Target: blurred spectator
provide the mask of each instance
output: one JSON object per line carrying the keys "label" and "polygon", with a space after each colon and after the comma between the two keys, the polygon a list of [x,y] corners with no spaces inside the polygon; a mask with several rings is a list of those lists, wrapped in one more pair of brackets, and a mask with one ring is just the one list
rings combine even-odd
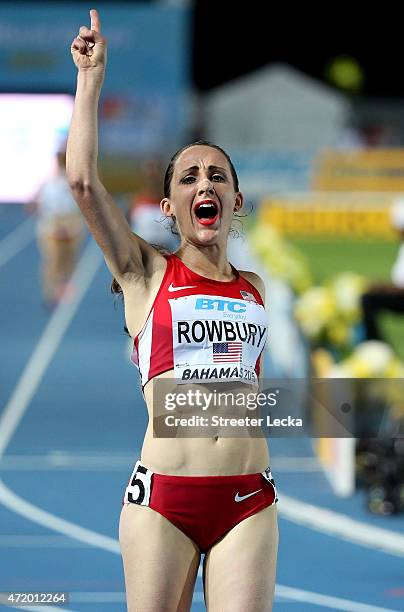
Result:
{"label": "blurred spectator", "polygon": [[362,297],[362,302],[366,339],[382,339],[377,320],[380,312],[385,310],[400,313],[404,313],[404,197],[400,197],[395,200],[391,210],[391,221],[393,228],[397,231],[400,241],[400,245],[397,257],[391,271],[391,277],[392,283],[379,283],[372,285],[369,289]]}
{"label": "blurred spectator", "polygon": [[53,307],[61,300],[67,300],[71,299],[74,289],[69,281],[76,265],[80,246],[84,233],[84,226],[80,212],[71,194],[66,175],[66,156],[64,151],[59,151],[57,155],[57,167],[54,175],[43,183],[38,192],[28,206],[29,212],[36,212],[38,220],[37,229],[38,246],[41,254],[41,269],[42,297],[45,307]]}
{"label": "blurred spectator", "polygon": [[363,126],[362,133],[366,147],[373,148],[371,147],[385,148],[394,147],[399,145],[399,134],[397,129],[393,124],[383,123],[370,123]]}
{"label": "blurred spectator", "polygon": [[170,252],[175,251],[179,244],[177,236],[171,231],[171,227],[167,224],[167,220],[162,214],[160,207],[160,202],[163,192],[163,184],[164,168],[162,162],[157,158],[151,158],[144,162],[141,169],[142,190],[134,195],[130,203],[129,219],[132,230],[138,235],[151,244],[162,247]]}

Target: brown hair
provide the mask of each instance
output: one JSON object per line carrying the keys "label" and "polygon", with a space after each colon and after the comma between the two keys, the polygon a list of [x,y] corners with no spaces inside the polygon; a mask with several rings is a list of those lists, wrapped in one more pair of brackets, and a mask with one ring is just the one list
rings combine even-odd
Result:
{"label": "brown hair", "polygon": [[[167,167],[164,177],[163,189],[164,197],[169,198],[171,194],[171,184],[174,172],[175,163],[182,152],[194,146],[205,146],[213,148],[221,152],[225,157],[228,162],[230,169],[235,193],[239,191],[239,180],[234,166],[229,155],[219,146],[207,140],[198,140],[184,146],[175,152],[171,158]],[[123,294],[121,287],[114,277],[111,284],[111,293],[124,295]],[[165,253],[165,250],[153,245],[161,252]],[[173,231],[173,226],[171,226],[171,231]]]}
{"label": "brown hair", "polygon": [[194,146],[205,146],[213,148],[219,151],[224,155],[228,162],[230,167],[235,192],[239,192],[239,183],[237,174],[233,164],[228,154],[219,146],[206,140],[198,140],[179,149],[172,157],[167,168],[164,179],[164,197],[169,198],[171,194],[171,184],[174,172],[175,163],[179,156],[186,150]]}

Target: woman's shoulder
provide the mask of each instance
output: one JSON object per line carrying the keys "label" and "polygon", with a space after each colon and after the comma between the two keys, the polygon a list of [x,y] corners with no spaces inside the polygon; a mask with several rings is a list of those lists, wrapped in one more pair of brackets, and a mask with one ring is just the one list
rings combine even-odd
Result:
{"label": "woman's shoulder", "polygon": [[264,302],[265,300],[265,285],[263,279],[259,275],[254,272],[249,271],[239,270],[239,274],[250,283],[254,286],[254,287],[260,294]]}

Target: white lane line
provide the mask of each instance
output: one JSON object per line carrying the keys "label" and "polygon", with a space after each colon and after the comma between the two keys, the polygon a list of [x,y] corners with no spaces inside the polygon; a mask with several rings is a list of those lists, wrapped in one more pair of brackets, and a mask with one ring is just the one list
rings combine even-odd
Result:
{"label": "white lane line", "polygon": [[49,321],[14,390],[0,418],[0,457],[1,459],[31,400],[34,395],[51,360],[70,323],[102,260],[97,247],[91,242],[84,253],[72,278],[72,282],[77,288],[77,299],[72,303],[63,303],[59,304]]}
{"label": "white lane line", "polygon": [[370,525],[337,512],[298,500],[279,492],[279,499],[278,510],[281,517],[295,523],[332,536],[338,537],[347,541],[379,551],[402,557],[404,553],[404,535],[394,531]]}
{"label": "white lane line", "polygon": [[28,218],[18,226],[0,241],[0,267],[9,261],[13,257],[27,246],[34,238],[34,221],[32,218]]}
{"label": "white lane line", "polygon": [[321,606],[336,610],[347,612],[397,612],[397,610],[362,603],[336,597],[324,595],[317,593],[280,585],[276,585],[275,590],[275,596],[285,597],[292,600]]}
{"label": "white lane line", "polygon": [[83,548],[83,547],[87,548],[88,544],[72,539],[66,536],[58,535],[47,536],[41,535],[26,535],[17,534],[13,535],[0,535],[0,548]]}
{"label": "white lane line", "polygon": [[31,521],[47,528],[58,532],[87,544],[116,554],[120,554],[120,550],[119,543],[112,538],[105,536],[93,531],[79,526],[39,508],[15,494],[0,480],[0,502],[6,507],[15,513],[26,518]]}
{"label": "white lane line", "polygon": [[[8,610],[9,609],[19,609],[26,610],[34,612],[46,612],[50,611],[59,612],[75,612],[74,610],[66,608],[64,605],[57,606],[49,605],[15,605],[17,604],[12,605],[5,597],[4,594],[0,594],[0,607],[6,606]],[[17,593],[17,591],[14,592]]]}

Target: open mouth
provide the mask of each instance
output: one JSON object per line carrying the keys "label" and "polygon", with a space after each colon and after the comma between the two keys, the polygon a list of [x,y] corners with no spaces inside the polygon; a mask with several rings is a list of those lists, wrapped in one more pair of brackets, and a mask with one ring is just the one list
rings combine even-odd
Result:
{"label": "open mouth", "polygon": [[217,203],[212,200],[205,200],[196,204],[194,208],[194,213],[199,223],[206,226],[211,225],[215,223],[219,216],[219,208]]}

